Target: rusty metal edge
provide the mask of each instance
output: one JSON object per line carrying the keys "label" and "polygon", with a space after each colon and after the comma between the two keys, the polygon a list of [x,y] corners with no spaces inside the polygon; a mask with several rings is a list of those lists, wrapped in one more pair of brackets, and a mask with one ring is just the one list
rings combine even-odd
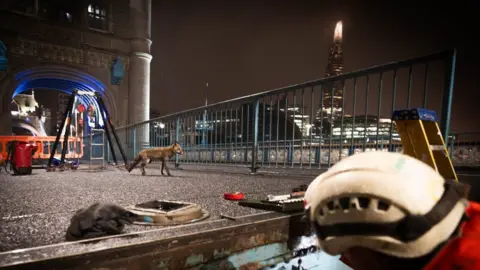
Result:
{"label": "rusty metal edge", "polygon": [[[0,268],[17,269],[42,269],[91,268],[94,264],[99,266],[119,263],[124,266],[127,260],[129,266],[132,261],[140,261],[144,266],[146,260],[150,264],[162,257],[169,259],[177,267],[171,269],[183,269],[179,263],[186,260],[185,249],[190,250],[199,248],[207,253],[202,257],[212,259],[221,256],[215,253],[220,248],[228,251],[225,255],[272,242],[286,242],[289,236],[290,221],[292,217],[299,220],[300,215],[287,215],[270,212],[238,217],[237,221],[218,220],[163,229],[153,230],[136,233],[132,233],[92,240],[87,240],[71,243],[65,243],[22,250],[17,250],[0,253]],[[148,240],[137,242],[121,244],[106,248],[102,244],[98,247],[90,246],[79,252],[71,246],[97,243],[101,240],[138,237],[140,235]],[[235,244],[246,237],[262,237],[270,240],[252,244]],[[194,231],[200,227],[209,227],[209,229]],[[166,236],[161,232],[170,232],[170,236]],[[226,246],[220,247],[222,242]],[[53,252],[63,250],[64,252]],[[237,248],[232,249],[232,245]]]}

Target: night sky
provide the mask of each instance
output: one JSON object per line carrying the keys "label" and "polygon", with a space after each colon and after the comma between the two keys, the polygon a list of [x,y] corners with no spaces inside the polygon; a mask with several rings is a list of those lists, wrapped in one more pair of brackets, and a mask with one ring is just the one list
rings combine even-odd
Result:
{"label": "night sky", "polygon": [[472,1],[463,1],[463,6],[441,6],[429,7],[410,6],[404,1],[395,1],[403,4],[393,4],[389,1],[375,5],[362,5],[357,1],[247,1],[236,1],[224,1],[222,5],[207,1],[160,1],[154,0],[152,14],[152,39],[151,108],[162,114],[170,113],[201,106],[204,101],[205,82],[209,83],[209,102],[216,102],[323,77],[336,21],[342,20],[344,24],[344,44],[345,72],[353,71],[371,66],[428,54],[454,47],[458,49],[457,67],[452,117],[452,130],[457,132],[480,131],[480,122],[475,109],[479,107],[480,91],[474,76],[479,76],[480,44],[474,21],[479,15],[479,5]]}

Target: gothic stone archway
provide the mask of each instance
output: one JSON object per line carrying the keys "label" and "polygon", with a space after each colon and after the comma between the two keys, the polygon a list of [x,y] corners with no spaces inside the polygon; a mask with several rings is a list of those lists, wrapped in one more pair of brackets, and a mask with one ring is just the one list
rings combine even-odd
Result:
{"label": "gothic stone archway", "polygon": [[0,128],[1,135],[11,135],[12,126],[10,113],[8,112],[9,104],[14,96],[23,92],[29,89],[39,88],[50,89],[60,91],[67,93],[71,93],[73,89],[77,89],[87,91],[94,91],[100,93],[113,119],[115,119],[116,113],[116,108],[115,97],[111,91],[99,80],[93,76],[85,72],[75,68],[63,65],[38,65],[31,68],[27,68],[15,73],[11,72],[7,75],[2,85],[2,115],[3,115]]}

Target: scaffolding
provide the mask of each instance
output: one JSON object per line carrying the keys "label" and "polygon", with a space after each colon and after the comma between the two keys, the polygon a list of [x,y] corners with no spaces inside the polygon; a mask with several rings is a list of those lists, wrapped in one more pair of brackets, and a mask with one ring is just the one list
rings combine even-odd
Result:
{"label": "scaffolding", "polygon": [[[109,114],[103,101],[99,94],[97,92],[93,92],[77,90],[73,90],[64,113],[64,116],[55,140],[47,166],[47,171],[53,171],[51,166],[64,128],[65,130],[62,150],[60,162],[60,168],[63,169],[65,164],[65,156],[68,150],[68,138],[70,135],[70,121],[74,108],[74,103],[76,96],[88,96],[95,99],[99,105],[104,124],[102,135],[105,134],[108,140],[111,152],[115,165],[117,164],[117,160],[114,149],[114,145],[110,134],[112,134],[117,144],[126,167],[128,164],[126,157],[117,135]],[[101,142],[104,146],[104,141]],[[102,155],[104,157],[104,151]],[[90,153],[90,159],[92,154]]]}

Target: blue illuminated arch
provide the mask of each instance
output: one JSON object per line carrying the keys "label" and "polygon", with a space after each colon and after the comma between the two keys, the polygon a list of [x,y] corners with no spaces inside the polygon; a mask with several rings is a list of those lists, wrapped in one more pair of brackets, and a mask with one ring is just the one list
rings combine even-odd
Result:
{"label": "blue illuminated arch", "polygon": [[4,43],[0,40],[0,71],[6,71],[7,69],[7,49]]}
{"label": "blue illuminated arch", "polygon": [[6,57],[6,47],[4,43],[0,40],[0,58],[1,56]]}
{"label": "blue illuminated arch", "polygon": [[[32,89],[39,88],[50,89],[60,91],[69,94],[71,94],[74,89],[91,92],[98,92],[102,97],[106,97],[106,88],[104,84],[92,76],[88,74],[75,69],[63,66],[52,66],[44,65],[21,71],[15,75],[16,86],[15,87],[12,95],[12,99],[17,95]],[[93,104],[97,111],[97,115],[104,114],[104,112],[100,112],[98,104],[96,99],[90,96],[85,95],[77,96],[82,104],[87,105]],[[101,127],[103,125],[103,120],[101,116],[99,119]]]}

